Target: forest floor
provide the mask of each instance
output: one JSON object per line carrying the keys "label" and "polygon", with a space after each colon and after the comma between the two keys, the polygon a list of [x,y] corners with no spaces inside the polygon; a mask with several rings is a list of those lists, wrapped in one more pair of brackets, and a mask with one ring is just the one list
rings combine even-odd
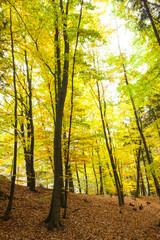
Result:
{"label": "forest floor", "polygon": [[[125,197],[125,206],[121,207],[118,206],[118,201],[117,196],[112,196],[104,195],[106,196],[73,194],[69,193],[68,200],[67,219],[61,219],[61,222],[64,226],[62,230],[53,229],[51,232],[47,228],[47,224],[43,222],[49,211],[51,196],[53,191],[44,188],[38,187],[36,192],[31,192],[27,187],[16,185],[12,211],[10,215],[10,219],[6,222],[1,219],[7,206],[8,200],[7,195],[9,195],[10,183],[0,181],[0,240],[34,240],[38,239],[45,240],[94,240],[92,239],[101,240],[113,240],[111,239],[120,240],[160,240],[160,227],[158,226],[160,217],[160,202],[158,197],[141,197],[135,200],[130,197]],[[140,208],[142,204],[143,209]]]}

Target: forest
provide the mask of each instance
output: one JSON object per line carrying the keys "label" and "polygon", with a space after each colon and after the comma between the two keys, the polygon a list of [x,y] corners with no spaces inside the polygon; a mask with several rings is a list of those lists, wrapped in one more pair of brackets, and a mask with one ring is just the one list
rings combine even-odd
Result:
{"label": "forest", "polygon": [[[38,0],[0,0],[0,205],[4,207],[0,212],[0,223],[3,227],[2,239],[130,239],[160,239],[160,213],[159,209],[160,187],[160,0]],[[13,231],[9,222],[19,218],[23,214],[15,215],[18,208],[27,213],[27,199],[33,200],[30,203],[33,209],[29,211],[25,221],[34,215],[34,209],[43,209],[47,205],[46,211],[41,220],[45,224],[47,231],[51,230],[58,234],[65,229],[64,219],[80,222],[81,217],[75,221],[73,214],[79,213],[82,203],[87,206],[85,211],[94,211],[94,203],[104,208],[99,211],[97,223],[104,221],[104,212],[110,211],[110,205],[116,211],[107,216],[114,221],[110,215],[121,214],[127,214],[132,207],[132,214],[142,213],[146,208],[146,215],[141,214],[140,223],[144,218],[147,225],[148,219],[153,220],[146,226],[154,224],[154,230],[150,234],[148,238],[141,235],[127,237],[129,233],[106,236],[103,228],[90,236],[85,233],[73,236],[67,235],[47,238],[44,234],[28,237],[5,235],[4,231],[8,225],[9,232]],[[115,229],[118,225],[118,221],[122,221],[125,229],[128,214],[123,220],[116,220]],[[83,224],[87,224],[86,217],[82,214]],[[67,228],[72,228],[71,223],[67,222]],[[130,230],[136,227],[134,222]],[[132,219],[139,219],[135,214]],[[150,209],[152,205],[156,209]]]}

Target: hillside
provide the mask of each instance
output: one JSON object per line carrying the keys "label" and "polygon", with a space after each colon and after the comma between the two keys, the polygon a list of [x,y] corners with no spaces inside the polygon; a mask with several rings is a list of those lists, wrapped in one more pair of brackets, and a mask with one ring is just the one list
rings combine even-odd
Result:
{"label": "hillside", "polygon": [[[157,226],[160,218],[160,203],[158,197],[142,197],[135,200],[130,197],[125,197],[125,206],[121,208],[118,205],[117,196],[110,196],[106,195],[104,196],[69,194],[68,214],[66,219],[62,219],[62,223],[64,227],[63,230],[59,230],[47,231],[47,225],[43,222],[48,213],[52,191],[50,190],[38,187],[36,192],[30,192],[27,187],[16,185],[13,207],[9,221],[5,222],[1,219],[6,209],[10,187],[10,184],[2,181],[0,183],[0,240],[34,240],[38,239],[45,240],[69,240],[73,239],[78,240],[89,240],[93,239],[102,240],[102,239],[107,240],[115,239],[120,240],[156,240],[160,239],[160,227]],[[141,204],[144,209],[140,209]]]}

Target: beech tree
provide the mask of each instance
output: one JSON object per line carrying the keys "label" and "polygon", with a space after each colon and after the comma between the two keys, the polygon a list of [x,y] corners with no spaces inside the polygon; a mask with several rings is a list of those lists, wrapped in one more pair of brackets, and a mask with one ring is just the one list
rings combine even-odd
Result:
{"label": "beech tree", "polygon": [[[23,97],[21,99],[22,103],[22,109],[21,114],[22,112],[22,118],[24,117],[23,114],[24,111],[27,122],[27,140],[25,137],[25,127],[24,120],[22,120],[21,127],[21,135],[23,144],[24,154],[26,165],[27,185],[30,189],[31,191],[35,191],[35,180],[34,161],[34,126],[33,122],[32,103],[32,77],[29,71],[28,60],[27,53],[25,50],[25,58],[26,72],[28,88],[26,91],[26,98],[27,106],[24,102]],[[23,111],[24,108],[23,105],[25,106],[25,110]]]}
{"label": "beech tree", "polygon": [[[113,147],[112,142],[111,135],[108,123],[105,124],[104,119],[105,115],[103,115],[102,109],[102,105],[100,95],[100,90],[99,85],[97,80],[96,85],[97,83],[98,98],[99,106],[101,117],[103,129],[106,143],[106,145],[110,159],[114,176],[115,183],[118,196],[119,204],[120,206],[124,205],[123,188],[118,175],[118,172],[117,172],[115,160],[113,154]],[[108,135],[107,133],[108,131]]]}
{"label": "beech tree", "polygon": [[16,173],[17,155],[17,151],[18,135],[17,124],[18,126],[17,117],[17,93],[16,76],[16,68],[15,64],[14,47],[14,43],[12,27],[12,11],[10,8],[10,27],[11,45],[12,58],[13,72],[13,76],[14,94],[14,100],[15,104],[14,109],[14,151],[13,166],[13,170],[12,174],[11,183],[10,195],[8,205],[5,213],[3,217],[3,218],[5,221],[9,219],[9,215],[12,207],[13,198],[14,194],[15,182],[16,177]]}

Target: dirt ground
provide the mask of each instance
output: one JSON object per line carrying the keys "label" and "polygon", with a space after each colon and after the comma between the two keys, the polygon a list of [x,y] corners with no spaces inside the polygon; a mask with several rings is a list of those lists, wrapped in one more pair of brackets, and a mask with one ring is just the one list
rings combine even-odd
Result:
{"label": "dirt ground", "polygon": [[112,196],[104,195],[106,196],[72,194],[70,193],[68,197],[68,201],[67,218],[65,219],[61,218],[61,223],[64,225],[62,230],[53,229],[52,231],[47,230],[47,225],[44,221],[48,214],[50,205],[52,190],[50,190],[38,187],[36,192],[30,192],[27,187],[16,185],[12,211],[10,215],[10,219],[6,222],[1,219],[7,206],[8,200],[7,195],[9,195],[10,187],[10,183],[0,181],[0,240],[34,240],[38,239],[45,240],[90,240],[94,239],[99,240],[160,240],[160,227],[158,226],[160,218],[160,201],[158,197],[141,197],[135,200],[130,197],[125,197],[125,204],[122,208],[118,206],[118,201],[117,196]]}

